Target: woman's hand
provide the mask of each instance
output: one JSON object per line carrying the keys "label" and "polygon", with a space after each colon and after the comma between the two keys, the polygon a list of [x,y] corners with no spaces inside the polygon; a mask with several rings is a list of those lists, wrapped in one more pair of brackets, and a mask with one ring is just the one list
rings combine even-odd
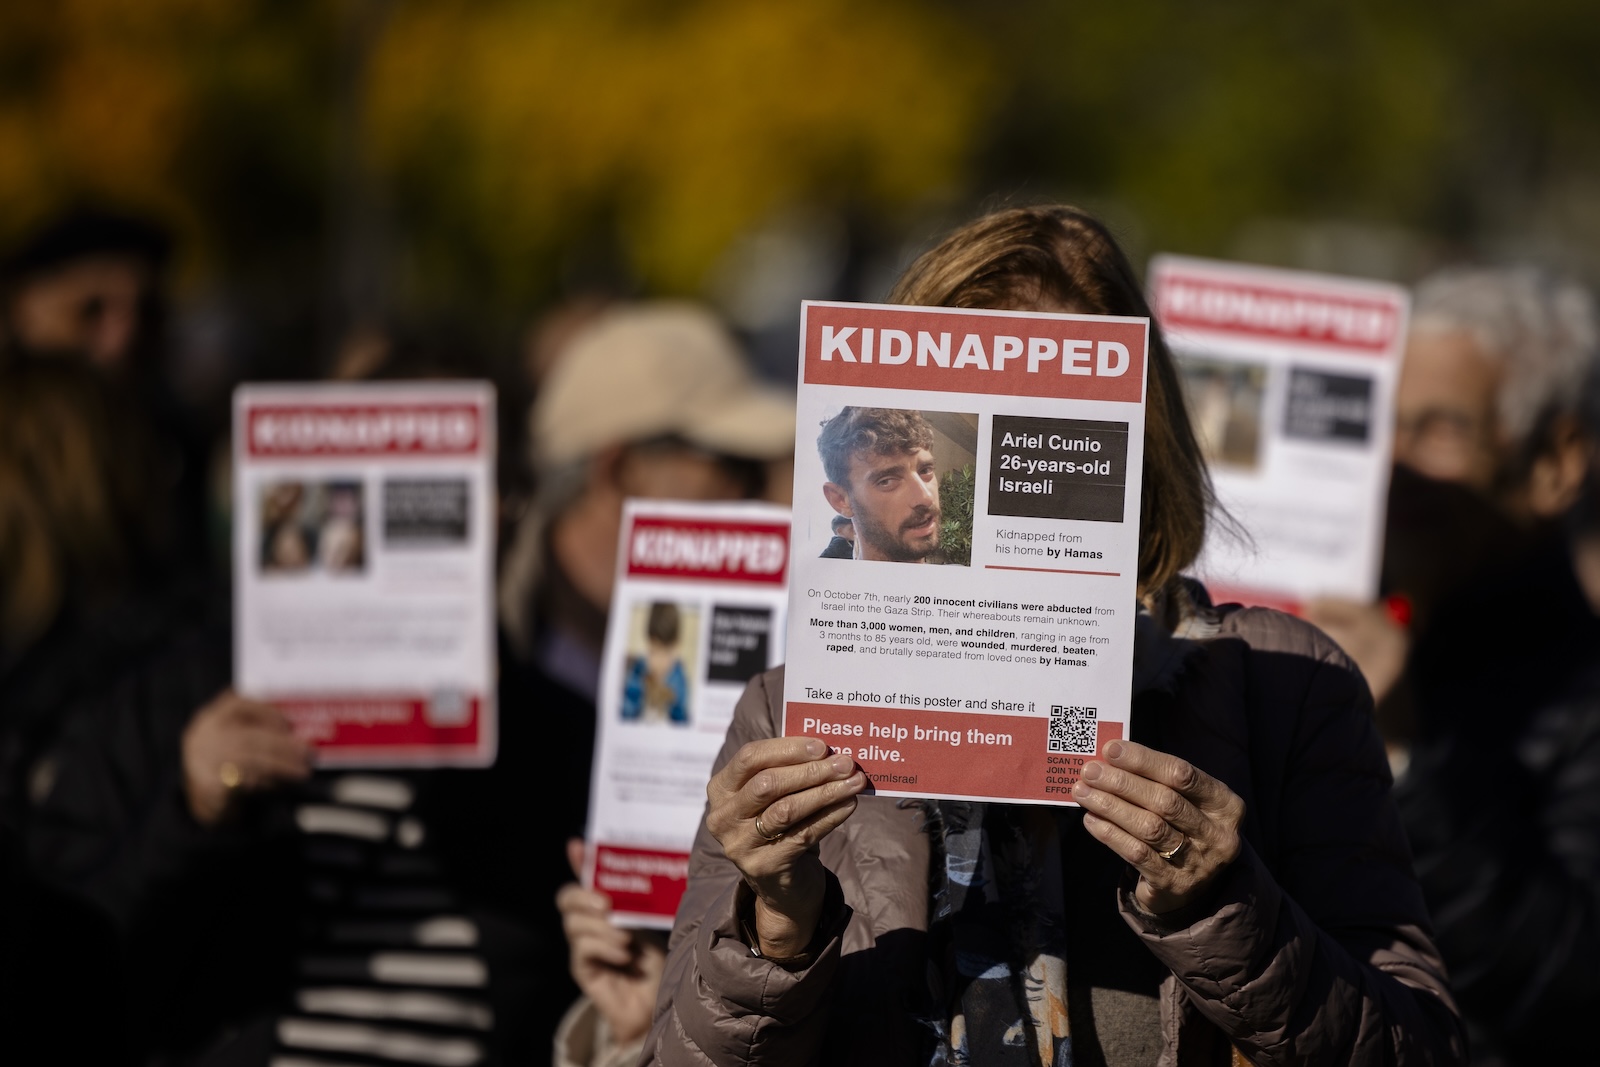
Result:
{"label": "woman's hand", "polygon": [[304,780],[311,772],[309,748],[293,735],[292,727],[282,712],[273,706],[245,699],[229,688],[197,712],[182,734],[181,749],[185,793],[191,813],[202,826],[212,827],[224,820],[233,811],[240,793],[269,789],[290,781]]}
{"label": "woman's hand", "polygon": [[848,756],[832,755],[822,741],[802,736],[755,741],[744,745],[708,785],[707,826],[755,893],[755,932],[760,944],[755,946],[764,956],[779,959],[801,955],[810,943],[820,916],[824,893],[823,869],[817,852],[820,840],[854,813],[857,795],[866,785],[866,777]]}
{"label": "woman's hand", "polygon": [[1410,633],[1395,618],[1385,603],[1369,603],[1333,598],[1319,598],[1306,603],[1304,612],[1305,618],[1321,629],[1338,644],[1355,663],[1366,679],[1375,702],[1381,702],[1394,687],[1403,674],[1410,651]]}
{"label": "woman's hand", "polygon": [[1092,835],[1130,863],[1140,873],[1134,899],[1147,913],[1160,914],[1178,910],[1197,898],[1240,853],[1239,827],[1245,811],[1244,802],[1224,784],[1180,758],[1128,741],[1117,740],[1106,743],[1101,758],[1087,761],[1073,796],[1085,810],[1084,825]]}
{"label": "woman's hand", "polygon": [[[562,887],[555,898],[569,946],[571,976],[609,1025],[615,1042],[624,1046],[644,1036],[650,1025],[665,962],[665,951],[659,937],[649,932],[632,933],[616,928],[611,921],[611,899],[603,893],[585,889],[575,881]],[[584,842],[575,838],[568,841],[568,857],[575,874],[581,875]]]}

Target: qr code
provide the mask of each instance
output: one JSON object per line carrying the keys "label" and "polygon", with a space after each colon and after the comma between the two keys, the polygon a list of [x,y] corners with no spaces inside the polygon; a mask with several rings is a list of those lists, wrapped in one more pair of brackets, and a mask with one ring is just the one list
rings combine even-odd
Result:
{"label": "qr code", "polygon": [[1052,705],[1050,712],[1048,751],[1052,753],[1073,753],[1092,754],[1096,751],[1097,739],[1097,707]]}

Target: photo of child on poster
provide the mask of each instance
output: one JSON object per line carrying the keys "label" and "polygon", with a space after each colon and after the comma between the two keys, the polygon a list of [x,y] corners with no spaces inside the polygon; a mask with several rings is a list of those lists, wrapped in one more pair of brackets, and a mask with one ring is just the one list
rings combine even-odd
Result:
{"label": "photo of child on poster", "polygon": [[666,722],[681,727],[689,724],[691,702],[690,681],[693,652],[698,646],[699,610],[694,606],[667,601],[642,602],[634,606],[629,628],[629,639],[619,716],[624,722]]}
{"label": "photo of child on poster", "polygon": [[850,406],[824,420],[816,444],[826,478],[821,494],[832,514],[827,525],[832,537],[821,553],[822,557],[969,566],[972,522],[972,485],[977,443],[977,414]]}
{"label": "photo of child on poster", "polygon": [[365,568],[365,538],[363,528],[363,485],[357,480],[306,481],[295,480],[268,483],[261,490],[259,562],[262,573],[307,573],[317,569],[330,574],[362,572]]}
{"label": "photo of child on poster", "polygon": [[1267,372],[1264,365],[1247,362],[1228,362],[1198,357],[1180,359],[1179,369],[1195,430],[1208,464],[1225,466],[1245,471],[1254,471],[1261,465],[1262,412]]}

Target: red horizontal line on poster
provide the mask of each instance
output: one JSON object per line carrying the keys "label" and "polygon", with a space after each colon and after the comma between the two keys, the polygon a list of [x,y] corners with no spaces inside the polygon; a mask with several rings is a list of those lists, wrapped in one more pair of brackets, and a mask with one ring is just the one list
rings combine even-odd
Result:
{"label": "red horizontal line on poster", "polygon": [[478,453],[483,444],[483,417],[479,406],[469,403],[328,405],[254,405],[245,412],[246,449],[253,456],[466,455]]}
{"label": "red horizontal line on poster", "polygon": [[911,307],[881,307],[807,302],[805,310],[803,381],[813,384],[1138,403],[1143,397],[1148,320],[1051,316]]}
{"label": "red horizontal line on poster", "polygon": [[1047,573],[1071,574],[1076,575],[1121,577],[1120,572],[1111,572],[1080,570],[999,565],[985,565],[985,569]]}
{"label": "red horizontal line on poster", "polygon": [[752,582],[781,585],[785,582],[788,559],[789,527],[785,524],[705,521],[690,522],[643,516],[635,518],[627,540],[627,573],[631,576],[696,580]]}
{"label": "red horizontal line on poster", "polygon": [[1155,286],[1157,316],[1166,328],[1180,327],[1258,338],[1275,338],[1332,345],[1374,355],[1390,348],[1397,339],[1403,310],[1399,299],[1288,288],[1213,276],[1167,271],[1157,275]]}

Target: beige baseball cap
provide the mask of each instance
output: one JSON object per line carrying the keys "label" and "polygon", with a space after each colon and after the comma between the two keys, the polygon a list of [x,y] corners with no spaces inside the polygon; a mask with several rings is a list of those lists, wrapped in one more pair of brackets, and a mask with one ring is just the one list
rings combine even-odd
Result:
{"label": "beige baseball cap", "polygon": [[573,337],[544,384],[533,408],[532,431],[535,462],[541,466],[557,465],[584,457],[608,446],[672,435],[717,453],[756,460],[775,459],[792,453],[796,412],[793,394],[758,382],[749,370],[739,346],[713,313],[690,302],[663,301],[619,306],[603,313]]}

